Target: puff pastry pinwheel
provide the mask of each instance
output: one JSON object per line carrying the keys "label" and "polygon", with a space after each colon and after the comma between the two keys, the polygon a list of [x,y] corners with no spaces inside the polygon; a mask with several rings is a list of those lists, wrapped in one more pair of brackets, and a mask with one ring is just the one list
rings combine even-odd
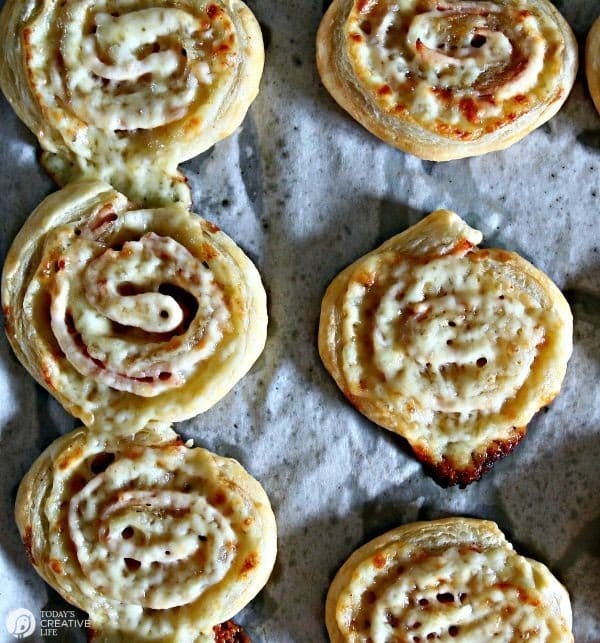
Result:
{"label": "puff pastry pinwheel", "polygon": [[43,150],[42,164],[61,186],[80,178],[104,180],[141,204],[154,205],[180,201],[188,205],[192,196],[183,176],[177,169],[177,164],[202,152],[238,128],[257,92],[265,58],[260,26],[251,12],[241,0],[179,0],[175,3],[164,0],[131,3],[120,0],[7,0],[0,19],[0,37],[4,43],[0,56],[0,86],[17,113],[38,138]]}
{"label": "puff pastry pinwheel", "polygon": [[19,486],[16,503],[16,522],[32,563],[39,574],[70,603],[89,613],[95,641],[151,641],[189,643],[217,640],[218,624],[231,618],[251,600],[268,581],[276,556],[276,523],[267,495],[259,483],[235,460],[220,457],[203,449],[186,447],[171,430],[157,426],[129,439],[118,440],[80,429],[59,438],[38,458]]}
{"label": "puff pastry pinwheel", "polygon": [[386,643],[393,641],[424,643],[429,640],[448,641],[515,643],[521,641],[544,643],[565,643],[574,641],[571,631],[571,606],[567,591],[543,564],[517,554],[494,522],[466,518],[449,518],[435,521],[412,523],[386,533],[358,549],[342,566],[331,585],[326,601],[326,621],[331,643]]}
{"label": "puff pastry pinwheel", "polygon": [[586,43],[586,75],[591,95],[597,110],[600,114],[600,17],[594,23],[588,35]]}
{"label": "puff pastry pinwheel", "polygon": [[154,209],[137,209],[121,194],[102,182],[76,182],[47,197],[27,220],[8,253],[3,274],[2,293],[6,332],[19,359],[35,378],[85,425],[134,433],[151,421],[180,421],[204,411],[221,399],[250,368],[264,348],[267,324],[266,295],[256,268],[241,250],[215,226],[177,205]]}
{"label": "puff pastry pinwheel", "polygon": [[324,364],[350,402],[372,421],[405,437],[416,455],[441,485],[467,484],[479,478],[499,458],[507,454],[522,439],[532,415],[558,395],[572,348],[572,316],[566,300],[549,278],[515,253],[496,249],[478,249],[482,234],[466,225],[455,213],[440,209],[345,269],[328,287],[322,303],[319,333],[319,351]]}
{"label": "puff pastry pinwheel", "polygon": [[425,159],[441,161],[478,155],[508,147],[551,118],[565,101],[573,85],[577,69],[577,42],[567,22],[548,0],[342,0],[334,0],[322,21],[317,38],[317,64],[324,85],[341,107],[373,134],[394,146]]}

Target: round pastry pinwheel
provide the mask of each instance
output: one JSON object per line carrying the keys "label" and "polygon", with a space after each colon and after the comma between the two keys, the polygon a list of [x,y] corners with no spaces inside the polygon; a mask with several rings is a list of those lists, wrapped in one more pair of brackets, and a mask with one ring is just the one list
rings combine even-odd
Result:
{"label": "round pastry pinwheel", "polygon": [[499,458],[507,454],[521,440],[534,413],[558,395],[572,348],[572,316],[566,300],[549,278],[515,253],[500,249],[477,249],[483,235],[465,224],[455,213],[440,209],[345,269],[329,286],[322,302],[318,347],[324,364],[351,403],[372,421],[405,437],[417,456],[440,484],[467,484],[479,478]]}
{"label": "round pastry pinwheel", "polygon": [[565,643],[574,641],[571,629],[571,606],[567,591],[543,564],[517,554],[494,522],[466,518],[452,518],[409,524],[389,532],[366,544],[351,555],[338,572],[329,590],[326,606],[326,621],[331,643],[385,643],[389,641],[425,642],[430,640],[443,641],[529,641],[541,643]]}
{"label": "round pastry pinwheel", "polygon": [[79,429],[58,439],[37,459],[19,487],[16,504],[16,520],[30,559],[39,574],[70,603],[89,613],[94,641],[151,641],[187,643],[228,640],[223,633],[232,628],[218,625],[240,611],[266,584],[276,557],[276,523],[266,494],[260,484],[235,460],[220,457],[203,449],[184,446],[171,430],[158,426],[123,441]]}
{"label": "round pastry pinwheel", "polygon": [[82,178],[104,180],[138,202],[150,205],[180,201],[189,205],[191,196],[184,177],[177,171],[177,164],[202,152],[238,128],[257,92],[265,58],[260,27],[250,10],[239,0],[182,0],[176,3],[159,0],[150,4],[117,0],[84,1],[78,0],[7,0],[0,19],[0,37],[5,44],[0,55],[0,85],[16,112],[38,138],[43,149],[42,163],[60,185]]}
{"label": "round pastry pinwheel", "polygon": [[565,101],[574,83],[577,66],[577,43],[569,25],[548,0],[500,0],[480,1],[458,0],[334,0],[321,23],[317,39],[317,62],[324,85],[338,103],[368,130],[386,142],[422,158],[440,161],[472,156],[506,148],[551,118]]}
{"label": "round pastry pinwheel", "polygon": [[594,23],[588,35],[586,43],[586,75],[591,95],[597,110],[600,114],[600,17]]}
{"label": "round pastry pinwheel", "polygon": [[267,321],[266,296],[258,272],[241,250],[219,228],[178,206],[140,210],[105,183],[84,181],[72,184],[45,199],[26,222],[9,251],[3,273],[2,292],[6,332],[17,355],[29,372],[73,414],[89,426],[134,433],[153,420],[168,422],[184,420],[208,409],[227,393],[255,362],[265,345]]}

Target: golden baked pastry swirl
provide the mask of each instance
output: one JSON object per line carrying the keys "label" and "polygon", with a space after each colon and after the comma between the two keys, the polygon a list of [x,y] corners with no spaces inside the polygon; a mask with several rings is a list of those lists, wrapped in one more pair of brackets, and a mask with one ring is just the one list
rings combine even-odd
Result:
{"label": "golden baked pastry swirl", "polygon": [[138,209],[112,187],[99,182],[75,182],[44,200],[27,221],[9,251],[3,272],[2,295],[7,334],[16,354],[32,375],[72,413],[86,424],[135,432],[152,420],[179,421],[206,410],[226,394],[254,363],[265,345],[267,321],[266,296],[257,270],[243,252],[217,227],[177,205],[156,209]]}
{"label": "golden baked pastry swirl", "polygon": [[42,162],[61,186],[80,177],[106,181],[138,202],[153,205],[177,200],[190,204],[190,193],[183,176],[177,170],[177,164],[196,155],[236,130],[258,91],[264,58],[261,30],[251,11],[239,0],[181,0],[176,3],[160,0],[153,2],[122,0],[7,0],[0,21],[0,38],[6,43],[0,56],[0,85],[18,115],[37,136],[44,151]]}
{"label": "golden baked pastry swirl", "polygon": [[418,457],[442,484],[466,484],[480,477],[498,458],[506,454],[521,440],[534,413],[558,395],[572,348],[572,316],[566,300],[549,278],[515,253],[496,249],[477,249],[483,235],[465,224],[456,214],[440,209],[339,273],[329,287],[323,299],[319,333],[319,350],[325,366],[349,400],[372,421],[405,437]]}
{"label": "golden baked pastry swirl", "polygon": [[574,82],[577,68],[577,43],[569,25],[548,0],[497,0],[481,1],[459,0],[334,0],[321,23],[317,39],[317,62],[323,83],[338,103],[366,128],[384,141],[422,158],[440,161],[466,157],[506,148],[552,117],[567,98]]}
{"label": "golden baked pastry swirl", "polygon": [[572,643],[570,600],[566,590],[543,564],[517,554],[494,522],[466,518],[451,518],[409,524],[382,535],[354,552],[337,573],[328,593],[326,607],[327,628],[332,643],[385,643],[391,641],[425,643],[430,640],[449,642],[454,640],[475,643],[486,641],[553,643]]}
{"label": "golden baked pastry swirl", "polygon": [[79,429],[55,441],[35,462],[19,487],[16,504],[17,524],[31,561],[40,575],[69,602],[89,613],[95,641],[152,641],[188,643],[215,640],[214,627],[232,617],[256,595],[268,581],[276,556],[276,524],[265,490],[236,461],[183,445],[169,429],[155,427],[123,441]]}

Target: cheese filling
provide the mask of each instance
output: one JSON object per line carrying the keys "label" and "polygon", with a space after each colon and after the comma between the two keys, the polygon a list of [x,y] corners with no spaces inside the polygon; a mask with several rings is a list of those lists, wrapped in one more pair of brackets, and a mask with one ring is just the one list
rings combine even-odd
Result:
{"label": "cheese filling", "polygon": [[539,345],[544,341],[543,309],[539,302],[498,278],[492,263],[472,261],[467,257],[448,256],[422,264],[407,259],[397,265],[388,257],[374,259],[360,269],[374,278],[366,285],[357,279],[350,282],[344,301],[343,348],[343,369],[350,389],[355,396],[371,389],[392,407],[404,413],[407,405],[428,414],[447,413],[497,413],[523,386],[531,370]]}
{"label": "cheese filling", "polygon": [[210,93],[228,83],[238,55],[234,26],[225,12],[216,5],[200,8],[184,3],[177,7],[168,5],[145,8],[135,1],[90,3],[69,0],[56,6],[53,18],[35,23],[29,34],[34,53],[28,60],[30,74],[39,102],[48,107],[56,107],[60,112],[50,112],[50,118],[68,121],[71,114],[84,124],[109,132],[120,130],[154,129],[184,118],[206,101]]}
{"label": "cheese filling", "polygon": [[[170,469],[178,464],[173,458],[163,458],[157,463],[160,453],[151,452],[143,456],[145,463],[121,458],[112,470],[93,479],[70,500],[68,519],[70,533],[82,571],[94,587],[102,586],[106,595],[113,599],[156,609],[166,609],[191,602],[226,575],[236,548],[237,539],[227,519],[201,496],[172,489],[162,489],[175,474]],[[122,486],[130,471],[134,471],[134,487]]]}
{"label": "cheese filling", "polygon": [[514,120],[536,105],[550,99],[555,89],[555,79],[560,71],[563,43],[561,34],[552,22],[522,0],[499,0],[495,2],[392,0],[374,0],[370,2],[356,2],[344,26],[350,64],[361,88],[388,113],[417,121],[422,125],[448,136],[466,138],[485,127],[496,128]]}
{"label": "cheese filling", "polygon": [[[117,214],[117,208],[104,204],[83,229],[75,230],[67,225],[50,232],[46,246],[49,257],[41,263],[50,294],[49,313],[52,333],[65,359],[81,374],[111,388],[146,397],[152,397],[182,385],[205,362],[218,355],[226,361],[229,349],[223,349],[223,340],[229,338],[234,330],[229,301],[210,264],[195,256],[176,239],[149,232],[136,239],[121,241],[129,226],[141,227],[154,216],[153,211],[128,211]],[[216,258],[216,251],[206,244],[207,257]],[[33,285],[25,299],[34,297],[38,286]]]}
{"label": "cheese filling", "polygon": [[201,449],[192,449],[176,443],[153,445],[116,443],[111,446],[92,436],[80,439],[58,454],[53,463],[52,480],[43,508],[48,540],[46,564],[60,586],[84,604],[96,628],[107,626],[154,640],[166,640],[181,629],[180,639],[194,640],[199,633],[197,623],[212,627],[221,614],[229,610],[228,604],[211,604],[215,591],[224,591],[231,600],[238,600],[261,563],[260,550],[263,528],[255,502],[222,467],[226,462]]}
{"label": "cheese filling", "polygon": [[375,643],[392,643],[398,641],[460,641],[478,643],[484,640],[558,642],[565,640],[566,625],[545,602],[542,587],[533,563],[506,547],[496,547],[480,551],[473,547],[452,546],[445,550],[429,552],[416,550],[410,546],[394,543],[380,550],[358,565],[349,584],[340,594],[336,610],[338,626],[348,643],[369,640]]}

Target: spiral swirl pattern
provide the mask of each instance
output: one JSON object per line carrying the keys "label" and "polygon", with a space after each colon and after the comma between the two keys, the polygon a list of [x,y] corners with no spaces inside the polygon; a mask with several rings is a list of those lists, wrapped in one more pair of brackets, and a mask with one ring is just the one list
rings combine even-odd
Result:
{"label": "spiral swirl pattern", "polygon": [[117,428],[125,422],[127,431],[138,429],[151,420],[169,421],[189,417],[209,407],[230,389],[261,353],[266,333],[265,294],[254,266],[218,228],[178,207],[150,210],[135,210],[124,197],[102,183],[73,184],[40,206],[15,242],[5,268],[4,303],[12,343],[25,364],[64,405],[89,426],[98,420],[106,427],[109,419]]}
{"label": "spiral swirl pattern", "polygon": [[397,8],[397,2],[379,0],[372,2],[355,2],[346,25],[350,61],[365,90],[372,94],[386,112],[412,118],[421,125],[447,137],[467,140],[511,123],[540,103],[550,100],[556,94],[564,47],[562,36],[548,16],[527,2],[410,1]]}
{"label": "spiral swirl pattern", "polygon": [[493,523],[460,519],[449,519],[411,525],[392,531],[361,548],[341,569],[332,586],[328,600],[328,625],[333,643],[345,643],[403,641],[451,640],[480,641],[487,640],[552,642],[559,643],[574,640],[570,631],[570,609],[565,591],[542,564],[517,555]]}
{"label": "spiral swirl pattern", "polygon": [[230,618],[259,591],[271,571],[275,554],[275,522],[263,489],[236,461],[223,459],[199,448],[187,448],[168,431],[125,441],[108,440],[77,431],[60,439],[41,457],[23,483],[17,500],[19,522],[35,566],[69,601],[89,612],[93,627],[102,630],[108,628],[151,640],[194,640],[200,632],[210,633],[214,626]]}
{"label": "spiral swirl pattern", "polygon": [[65,92],[75,113],[84,122],[93,124],[105,131],[157,128],[184,117],[196,103],[206,101],[208,89],[215,91],[231,82],[230,69],[235,67],[239,53],[234,24],[217,3],[198,7],[191,4],[180,9],[168,5],[137,9],[135,3],[120,5],[117,11],[110,11],[112,3],[76,2],[67,10],[69,19],[65,24],[63,36],[60,40],[59,51],[65,71],[53,78],[61,84],[51,87],[55,96]]}
{"label": "spiral swirl pattern", "polygon": [[30,11],[21,2],[6,2],[0,27],[5,37],[22,31],[22,42],[4,52],[5,74],[0,73],[3,89],[21,118],[36,133],[45,152],[44,163],[61,185],[78,178],[104,179],[138,202],[153,204],[175,200],[189,202],[189,189],[175,167],[236,130],[258,90],[264,55],[260,30],[250,10],[239,0],[186,0],[177,3],[159,2],[150,6],[138,0],[66,1],[52,0]]}
{"label": "spiral swirl pattern", "polygon": [[[385,384],[391,395],[398,394],[410,398],[418,397],[422,407],[432,413],[498,412],[506,400],[522,387],[527,377],[544,333],[538,319],[541,306],[533,297],[510,289],[511,298],[507,299],[504,284],[497,282],[493,262],[474,263],[452,256],[439,259],[435,266],[393,265],[393,256],[386,263],[379,258],[363,267],[368,272],[388,273],[389,279],[376,294],[359,283],[353,283],[346,293],[344,304],[345,319],[343,341],[347,348],[344,364],[347,381],[354,391],[370,377],[369,369],[373,368],[384,376]],[[354,325],[368,310],[373,310],[373,320],[368,337],[357,337]],[[365,344],[372,341],[372,361],[361,360],[358,353],[369,350]]]}
{"label": "spiral swirl pattern", "polygon": [[433,466],[441,481],[466,483],[477,477],[497,458],[515,445],[532,415],[558,392],[571,348],[572,319],[564,298],[545,276],[514,254],[498,250],[475,250],[481,236],[448,211],[439,211],[359,261],[339,275],[328,290],[323,303],[319,343],[323,360],[348,398],[372,420],[407,437],[420,459]]}
{"label": "spiral swirl pattern", "polygon": [[320,25],[317,40],[317,63],[323,83],[336,101],[370,132],[398,148],[425,159],[440,161],[467,157],[507,148],[554,116],[566,99],[575,81],[578,56],[577,41],[568,23],[549,0],[490,0],[473,2],[469,0],[333,0]]}

